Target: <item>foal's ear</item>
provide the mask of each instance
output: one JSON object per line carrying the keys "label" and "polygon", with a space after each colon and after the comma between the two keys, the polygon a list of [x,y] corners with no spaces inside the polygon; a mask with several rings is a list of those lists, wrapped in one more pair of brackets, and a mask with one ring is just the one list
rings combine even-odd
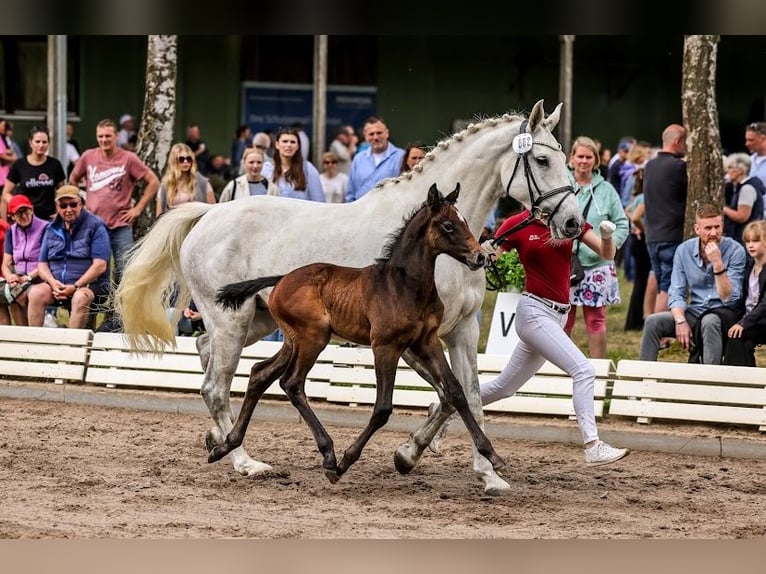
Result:
{"label": "foal's ear", "polygon": [[448,195],[445,199],[446,203],[450,205],[454,205],[457,201],[459,195],[460,189],[460,184],[461,183],[457,182],[455,190]]}
{"label": "foal's ear", "polygon": [[434,183],[429,190],[428,194],[427,203],[431,209],[437,209],[444,199],[442,195],[439,191],[437,187],[436,183]]}

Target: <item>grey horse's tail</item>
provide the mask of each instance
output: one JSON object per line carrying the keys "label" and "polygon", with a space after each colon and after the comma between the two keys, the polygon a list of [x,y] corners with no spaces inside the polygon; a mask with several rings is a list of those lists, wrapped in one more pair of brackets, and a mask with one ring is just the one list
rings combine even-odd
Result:
{"label": "grey horse's tail", "polygon": [[279,275],[255,279],[229,284],[218,290],[215,302],[227,309],[238,310],[247,299],[253,296],[263,289],[275,286],[284,275]]}

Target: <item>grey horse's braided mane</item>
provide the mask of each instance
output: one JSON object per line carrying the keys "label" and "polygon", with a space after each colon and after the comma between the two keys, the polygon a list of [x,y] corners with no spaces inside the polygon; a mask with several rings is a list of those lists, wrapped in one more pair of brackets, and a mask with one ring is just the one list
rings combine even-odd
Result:
{"label": "grey horse's braided mane", "polygon": [[411,170],[396,177],[383,179],[375,185],[372,189],[380,188],[390,184],[394,185],[404,181],[409,181],[417,173],[421,173],[424,169],[427,163],[434,160],[442,150],[446,150],[454,142],[461,142],[467,137],[476,133],[487,127],[494,127],[500,124],[516,121],[524,119],[523,115],[514,112],[492,117],[476,117],[476,122],[470,124],[462,130],[438,142],[428,150],[423,159]]}

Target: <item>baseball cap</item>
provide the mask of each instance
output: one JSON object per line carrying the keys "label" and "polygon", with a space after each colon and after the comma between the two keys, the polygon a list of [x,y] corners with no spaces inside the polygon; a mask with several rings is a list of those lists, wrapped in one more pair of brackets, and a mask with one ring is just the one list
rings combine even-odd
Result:
{"label": "baseball cap", "polygon": [[27,196],[22,194],[19,194],[12,197],[9,203],[8,208],[8,212],[13,216],[17,211],[23,207],[33,208],[33,205]]}
{"label": "baseball cap", "polygon": [[135,119],[132,116],[128,114],[125,114],[121,116],[119,122],[121,127],[125,122]]}
{"label": "baseball cap", "polygon": [[629,142],[620,142],[617,148],[623,151],[630,151],[631,145]]}
{"label": "baseball cap", "polygon": [[80,193],[79,188],[73,185],[64,185],[57,189],[55,198],[57,202],[61,198],[69,197],[67,198],[80,198]]}

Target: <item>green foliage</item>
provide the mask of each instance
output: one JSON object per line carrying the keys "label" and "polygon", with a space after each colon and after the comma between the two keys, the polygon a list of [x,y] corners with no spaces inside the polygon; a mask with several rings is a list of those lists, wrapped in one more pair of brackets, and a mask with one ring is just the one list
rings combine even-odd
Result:
{"label": "green foliage", "polygon": [[495,263],[502,282],[501,292],[507,292],[516,290],[523,291],[525,282],[525,272],[523,266],[520,261],[518,253],[515,249],[503,253],[497,258]]}

